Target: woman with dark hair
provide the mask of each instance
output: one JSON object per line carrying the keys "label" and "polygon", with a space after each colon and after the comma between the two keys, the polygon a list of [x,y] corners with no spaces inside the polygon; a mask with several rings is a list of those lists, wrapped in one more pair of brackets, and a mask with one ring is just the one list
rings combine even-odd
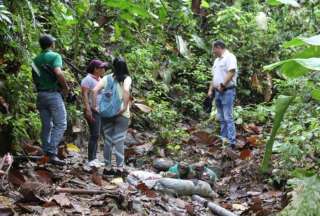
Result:
{"label": "woman with dark hair", "polygon": [[89,64],[87,68],[87,76],[82,80],[81,85],[82,98],[84,109],[85,118],[89,126],[90,136],[88,144],[88,161],[85,165],[86,170],[91,168],[89,167],[100,167],[104,164],[99,161],[96,157],[98,141],[100,134],[101,123],[99,113],[94,110],[93,103],[93,89],[98,83],[105,72],[105,68],[109,65],[107,63],[99,60],[92,60]]}
{"label": "woman with dark hair", "polygon": [[[105,88],[107,85],[108,80],[112,79],[115,87],[116,85],[117,92],[121,101],[121,105],[120,108],[115,116],[110,118],[102,118],[102,127],[104,135],[105,142],[104,151],[104,156],[106,168],[103,173],[106,175],[122,175],[124,166],[124,143],[129,123],[130,113],[129,107],[130,95],[130,90],[132,81],[128,70],[127,65],[124,59],[120,58],[117,58],[113,61],[114,73],[106,76],[101,80],[93,90],[94,96],[93,104],[97,111],[98,111],[96,100],[98,92]],[[112,156],[112,152],[113,144],[115,147],[115,152],[117,168],[116,170],[113,170],[111,160]]]}

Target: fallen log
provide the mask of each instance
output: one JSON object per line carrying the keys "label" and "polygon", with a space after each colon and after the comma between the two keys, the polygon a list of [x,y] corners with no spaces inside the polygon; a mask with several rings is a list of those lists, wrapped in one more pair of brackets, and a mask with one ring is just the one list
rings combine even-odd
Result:
{"label": "fallen log", "polygon": [[212,212],[220,216],[237,216],[237,215],[218,205],[212,202],[207,201],[206,199],[202,197],[197,195],[193,195],[192,198],[192,200],[196,201],[202,204],[203,206],[208,207],[212,210]]}

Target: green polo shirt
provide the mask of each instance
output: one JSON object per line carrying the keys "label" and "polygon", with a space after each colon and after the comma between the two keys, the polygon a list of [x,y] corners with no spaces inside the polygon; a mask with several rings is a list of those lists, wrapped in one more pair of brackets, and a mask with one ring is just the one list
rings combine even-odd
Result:
{"label": "green polo shirt", "polygon": [[[33,72],[33,77],[37,90],[58,90],[59,86],[58,81],[55,75],[52,70],[54,69],[59,67],[62,68],[62,59],[61,55],[51,50],[43,50],[33,61],[33,62],[37,69],[38,69],[36,73]],[[45,68],[49,68],[53,69],[49,70]]]}

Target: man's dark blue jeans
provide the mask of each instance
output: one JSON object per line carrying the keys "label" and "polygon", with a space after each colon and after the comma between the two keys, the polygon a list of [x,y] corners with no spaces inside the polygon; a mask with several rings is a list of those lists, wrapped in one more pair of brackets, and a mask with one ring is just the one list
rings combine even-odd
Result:
{"label": "man's dark blue jeans", "polygon": [[42,146],[43,150],[47,155],[52,156],[57,155],[58,150],[58,146],[62,139],[65,131],[67,127],[67,115],[62,95],[58,92],[43,91],[38,93],[37,100],[37,107],[39,111],[42,124],[41,135]]}
{"label": "man's dark blue jeans", "polygon": [[222,137],[227,139],[230,145],[233,146],[236,144],[236,133],[235,124],[233,118],[233,108],[236,92],[235,88],[230,88],[232,89],[227,89],[223,92],[215,91],[215,101],[217,109],[217,115],[219,122],[220,120],[221,128],[221,135]]}

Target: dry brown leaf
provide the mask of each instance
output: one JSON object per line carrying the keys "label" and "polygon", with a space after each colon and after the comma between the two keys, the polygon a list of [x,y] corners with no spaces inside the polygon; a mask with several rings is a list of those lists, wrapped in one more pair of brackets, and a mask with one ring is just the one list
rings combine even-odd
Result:
{"label": "dry brown leaf", "polygon": [[49,201],[48,197],[52,194],[53,191],[48,185],[37,182],[32,182],[28,181],[21,185],[19,193],[20,192],[23,196],[25,201],[30,202],[37,202],[41,201],[43,202],[47,202]]}
{"label": "dry brown leaf", "polygon": [[256,146],[257,144],[257,138],[259,138],[255,135],[250,135],[252,136],[246,137],[246,141],[252,146]]}
{"label": "dry brown leaf", "polygon": [[15,187],[19,187],[26,181],[25,177],[21,174],[20,170],[14,169],[16,170],[10,170],[8,175],[8,179],[10,183],[14,185]]}
{"label": "dry brown leaf", "polygon": [[134,103],[133,105],[135,106],[141,111],[145,113],[150,113],[152,110],[152,108],[151,108],[146,105],[139,103]]}
{"label": "dry brown leaf", "polygon": [[48,163],[49,161],[49,157],[46,155],[44,155],[38,162],[37,161],[38,165],[43,165]]}
{"label": "dry brown leaf", "polygon": [[197,131],[193,133],[192,134],[191,140],[192,139],[197,142],[205,144],[211,144],[215,141],[215,137],[213,136],[209,133],[205,131]]}
{"label": "dry brown leaf", "polygon": [[35,171],[38,181],[45,184],[52,185],[53,183],[52,176],[52,172],[51,174],[48,170],[42,169],[37,170]]}
{"label": "dry brown leaf", "polygon": [[250,149],[244,149],[246,150],[242,150],[240,154],[240,158],[243,160],[246,160],[251,158],[252,157],[252,153]]}
{"label": "dry brown leaf", "polygon": [[102,186],[102,177],[95,171],[94,173],[93,171],[91,178],[93,183],[99,186]]}
{"label": "dry brown leaf", "polygon": [[59,193],[61,194],[54,195],[52,198],[52,200],[56,201],[59,206],[63,207],[67,207],[71,206],[71,203],[69,199],[66,195],[65,193]]}
{"label": "dry brown leaf", "polygon": [[23,150],[29,155],[34,156],[38,156],[43,155],[43,152],[40,146],[33,145],[29,143],[22,145]]}
{"label": "dry brown leaf", "polygon": [[147,197],[151,198],[155,198],[157,196],[155,192],[149,189],[145,184],[146,183],[141,182],[143,183],[140,183],[135,187],[144,193]]}

